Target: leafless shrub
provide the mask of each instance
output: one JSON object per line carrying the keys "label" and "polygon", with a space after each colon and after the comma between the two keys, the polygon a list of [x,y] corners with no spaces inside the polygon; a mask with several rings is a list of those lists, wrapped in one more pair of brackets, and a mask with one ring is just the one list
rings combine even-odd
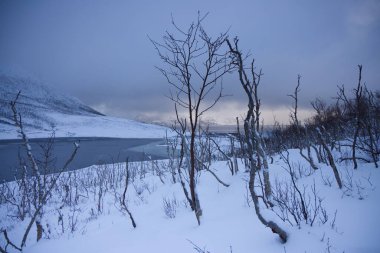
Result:
{"label": "leafless shrub", "polygon": [[[43,230],[42,220],[44,213],[44,209],[48,201],[51,197],[59,178],[63,171],[65,171],[75,156],[79,147],[79,143],[74,143],[74,149],[71,155],[60,169],[55,170],[56,174],[47,175],[41,174],[45,172],[51,172],[48,170],[49,160],[51,156],[51,145],[49,145],[45,148],[43,148],[45,160],[45,162],[37,161],[34,156],[29,140],[25,132],[21,114],[17,110],[17,102],[21,92],[21,90],[14,100],[10,102],[10,104],[13,114],[14,123],[17,128],[27,155],[32,174],[31,178],[26,171],[26,163],[23,167],[23,176],[21,180],[22,184],[29,184],[32,186],[30,190],[32,198],[27,198],[27,201],[31,202],[30,206],[32,207],[29,213],[31,218],[24,233],[19,249],[25,247],[28,236],[33,224],[36,224],[37,232],[37,242],[42,238]],[[6,240],[8,241],[6,231],[3,233]],[[45,170],[41,172],[41,166]],[[25,192],[20,191],[22,195]]]}
{"label": "leafless shrub", "polygon": [[209,251],[207,251],[205,247],[203,249],[201,248],[197,245],[192,242],[193,241],[188,240],[190,244],[192,244],[194,250],[198,253],[212,253]]}
{"label": "leafless shrub", "polygon": [[323,175],[323,173],[321,169],[320,171],[321,177],[324,184],[325,185],[331,187],[332,187],[333,180],[332,180],[330,176],[326,175],[328,176]]}
{"label": "leafless shrub", "polygon": [[343,174],[343,192],[342,196],[346,196],[358,198],[360,200],[364,200],[367,196],[367,191],[374,188],[373,187],[371,180],[371,174],[367,177],[357,178],[354,177],[354,171],[350,170],[346,167],[345,168]]}
{"label": "leafless shrub", "polygon": [[165,184],[165,174],[163,170],[159,165],[157,160],[152,160],[151,164],[153,173],[155,173],[159,178],[162,184]]}
{"label": "leafless shrub", "polygon": [[326,223],[328,218],[327,212],[322,205],[323,199],[319,197],[314,180],[313,185],[309,186],[304,185],[301,189],[296,181],[297,181],[297,174],[293,168],[293,165],[290,163],[288,151],[285,155],[281,155],[286,164],[286,167],[284,167],[289,174],[291,181],[283,181],[281,182],[276,179],[274,194],[274,200],[276,203],[276,208],[273,209],[279,218],[284,221],[289,223],[292,226],[296,226],[301,227],[301,224],[304,223],[313,226],[317,219],[322,221],[322,223]]}
{"label": "leafless shrub", "polygon": [[310,170],[312,169],[310,167],[306,167],[301,164],[299,160],[297,163],[293,163],[292,166],[292,172],[294,176],[295,180],[297,180],[302,178],[307,177],[313,174],[314,172],[314,170]]}
{"label": "leafless shrub", "polygon": [[78,227],[78,218],[79,214],[81,211],[81,209],[74,206],[75,207],[70,208],[70,212],[68,214],[68,221],[69,231],[72,233],[76,231]]}
{"label": "leafless shrub", "polygon": [[128,158],[126,162],[126,166],[125,171],[126,169],[125,183],[122,197],[120,197],[120,202],[121,206],[126,213],[128,214],[131,221],[133,227],[136,228],[136,226],[137,226],[132,214],[128,207],[126,203],[126,195],[129,184],[130,179],[129,174],[129,165]]}
{"label": "leafless shrub", "polygon": [[316,189],[315,182],[311,187],[303,186],[302,190],[287,182],[279,182],[276,179],[276,183],[274,189],[274,201],[277,203],[276,208],[273,209],[278,217],[285,222],[287,222],[292,226],[296,226],[301,227],[302,223],[308,224],[312,227],[317,219],[323,223],[327,222],[328,217],[327,213],[325,209],[322,205],[323,199],[319,197]]}
{"label": "leafless shrub", "polygon": [[173,198],[163,198],[163,209],[166,216],[167,217],[171,219],[173,219],[176,217],[177,209],[179,205],[179,204],[174,195]]}
{"label": "leafless shrub", "polygon": [[[206,250],[205,246],[203,249],[199,247],[199,246],[192,242],[193,241],[188,240],[191,245],[192,245],[194,250],[198,253],[211,253],[210,251]],[[232,246],[230,246],[229,249],[229,253],[232,253],[233,251]]]}
{"label": "leafless shrub", "polygon": [[331,222],[330,223],[330,227],[335,230],[336,230],[336,223],[337,213],[337,209],[334,214],[334,216]]}
{"label": "leafless shrub", "polygon": [[31,186],[32,188],[31,180],[25,178],[17,181],[4,183],[0,185],[0,198],[2,204],[7,204],[9,208],[8,209],[7,216],[16,219],[23,221],[29,214],[30,216],[32,201],[32,191]]}
{"label": "leafless shrub", "polygon": [[328,236],[327,241],[325,252],[327,253],[331,253],[332,246],[330,242],[330,238]]}
{"label": "leafless shrub", "polygon": [[171,175],[171,179],[172,183],[176,183],[177,181],[177,170],[179,159],[178,149],[179,147],[179,138],[175,137],[173,138],[169,138],[166,132],[165,140],[167,149],[168,159],[167,167]]}

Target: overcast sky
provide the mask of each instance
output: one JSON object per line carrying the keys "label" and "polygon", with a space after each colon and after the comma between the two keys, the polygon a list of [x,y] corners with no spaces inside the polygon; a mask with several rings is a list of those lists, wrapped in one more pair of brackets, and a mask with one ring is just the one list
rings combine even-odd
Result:
{"label": "overcast sky", "polygon": [[[275,1],[267,0],[210,1],[202,0],[191,1],[171,0],[158,1],[64,0],[47,0],[21,1],[1,0],[0,5],[0,67],[5,71],[21,70],[59,91],[78,97],[82,101],[106,114],[144,120],[166,120],[173,117],[174,106],[166,97],[170,87],[154,66],[162,64],[147,36],[160,41],[164,31],[170,29],[171,13],[180,26],[185,27],[195,19],[198,10],[209,15],[205,23],[207,29],[212,35],[229,29],[231,37],[239,36],[241,49],[251,51],[255,58],[257,66],[263,69],[264,74],[260,89],[266,124],[272,122],[274,114],[278,120],[286,121],[291,100],[287,96],[295,87],[298,73],[302,76],[300,99],[303,110],[310,108],[309,101],[317,97],[331,99],[336,93],[336,86],[343,84],[352,89],[357,83],[357,64],[363,64],[363,78],[370,89],[379,89],[380,71],[380,1],[376,0]],[[236,75],[225,77],[223,82],[226,94],[233,95],[224,99],[206,118],[222,123],[233,123],[236,116],[243,116],[247,104]]]}

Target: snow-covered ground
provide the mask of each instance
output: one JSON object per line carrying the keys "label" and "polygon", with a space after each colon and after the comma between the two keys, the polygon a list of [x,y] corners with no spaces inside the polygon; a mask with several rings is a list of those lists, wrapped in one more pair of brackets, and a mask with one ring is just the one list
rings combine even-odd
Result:
{"label": "snow-covered ground", "polygon": [[[57,113],[48,113],[45,115],[55,122],[55,127],[50,127],[35,128],[27,127],[25,132],[26,132],[29,138],[44,138],[49,137],[54,130],[55,137],[104,137],[127,138],[164,138],[167,132],[169,136],[173,135],[170,129],[166,127],[151,124],[147,124],[131,120],[120,118],[96,115],[73,115]],[[0,125],[0,139],[17,139],[18,137],[17,128],[11,125]]]}
{"label": "snow-covered ground", "polygon": [[[188,205],[179,182],[173,183],[165,161],[156,163],[152,162],[134,163],[129,166],[132,172],[132,179],[127,192],[128,206],[136,221],[137,228],[132,227],[129,217],[121,212],[118,198],[122,195],[124,163],[106,167],[91,167],[69,173],[65,173],[61,181],[61,192],[55,191],[54,196],[45,211],[43,222],[45,231],[43,240],[35,242],[36,235],[34,226],[23,253],[66,252],[197,252],[194,248],[194,244],[210,253],[286,252],[290,253],[305,252],[373,253],[380,252],[380,171],[371,164],[361,164],[355,172],[350,163],[338,165],[345,186],[342,190],[337,187],[331,168],[319,163],[320,169],[309,174],[309,168],[296,150],[290,150],[290,158],[295,167],[300,166],[299,177],[297,185],[308,193],[314,184],[326,216],[319,215],[312,226],[303,223],[298,227],[282,221],[274,215],[270,214],[289,232],[289,241],[283,245],[277,236],[259,222],[255,213],[247,188],[248,173],[244,172],[243,164],[240,160],[238,174],[232,176],[225,161],[214,162],[211,168],[224,181],[231,185],[227,188],[219,184],[209,172],[202,172],[198,180],[198,191],[203,214],[200,227]],[[8,228],[9,237],[15,242],[20,242],[29,218],[22,222],[11,219],[14,209],[10,204],[0,206],[0,226]],[[273,188],[278,182],[290,182],[289,174],[285,169],[284,160],[275,155],[274,163],[269,166]],[[81,180],[69,194],[79,191],[78,202],[62,205],[64,198],[67,204],[68,196],[63,190],[63,184],[70,184],[74,177]],[[103,197],[99,200],[99,187],[96,182],[103,184]],[[170,203],[172,208],[164,212],[164,200]],[[159,174],[157,168],[161,168],[165,175]],[[327,222],[321,222],[327,217]]]}

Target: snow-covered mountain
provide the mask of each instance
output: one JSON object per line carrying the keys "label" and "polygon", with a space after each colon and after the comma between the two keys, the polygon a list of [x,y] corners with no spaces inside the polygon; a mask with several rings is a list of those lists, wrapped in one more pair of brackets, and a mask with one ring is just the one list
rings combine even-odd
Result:
{"label": "snow-covered mountain", "polygon": [[85,115],[90,116],[101,115],[100,113],[85,105],[82,102],[75,98],[60,94],[58,94],[37,82],[30,79],[26,79],[4,75],[0,75],[0,89],[1,123],[8,124],[13,124],[12,113],[9,103],[14,100],[18,92],[21,91],[17,106],[17,110],[22,116],[25,122],[25,124],[36,128],[41,128],[43,124],[47,124],[53,127],[55,124],[54,119],[50,117],[46,117],[46,113],[50,113],[52,112],[71,115]]}
{"label": "snow-covered mountain", "polygon": [[17,130],[14,126],[13,115],[10,105],[10,101],[14,100],[20,90],[21,92],[17,105],[17,111],[21,114],[23,123],[30,138],[45,137],[50,136],[53,130],[56,137],[71,137],[75,136],[86,137],[109,137],[142,138],[150,138],[163,137],[167,129],[163,127],[154,125],[146,124],[130,120],[105,116],[90,107],[86,105],[76,98],[57,93],[36,81],[30,79],[0,74],[0,139],[10,139],[17,138]]}

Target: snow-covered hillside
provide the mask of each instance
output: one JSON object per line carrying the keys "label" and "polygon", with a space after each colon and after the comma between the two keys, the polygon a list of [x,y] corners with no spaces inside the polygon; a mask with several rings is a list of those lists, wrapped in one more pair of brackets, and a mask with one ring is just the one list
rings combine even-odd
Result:
{"label": "snow-covered hillside", "polygon": [[12,119],[13,115],[9,103],[14,100],[18,92],[21,91],[17,106],[17,110],[22,116],[22,120],[29,138],[49,137],[54,129],[55,137],[116,137],[127,138],[131,137],[146,138],[158,138],[163,137],[168,129],[164,127],[142,123],[131,120],[105,116],[86,105],[77,99],[66,95],[58,94],[50,89],[33,80],[9,76],[2,74],[0,77],[0,139],[13,139],[17,138],[17,132]]}

